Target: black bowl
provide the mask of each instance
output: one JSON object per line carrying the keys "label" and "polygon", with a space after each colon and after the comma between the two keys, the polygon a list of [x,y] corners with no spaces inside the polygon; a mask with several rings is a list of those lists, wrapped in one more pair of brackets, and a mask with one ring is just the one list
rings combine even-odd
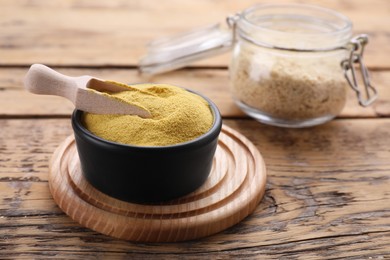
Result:
{"label": "black bowl", "polygon": [[208,103],[212,111],[214,118],[213,126],[207,133],[193,140],[187,142],[169,146],[158,146],[150,147],[126,145],[105,140],[91,133],[84,127],[82,118],[83,112],[79,110],[74,111],[72,117],[72,124],[83,174],[87,181],[100,191],[112,197],[129,202],[144,203],[155,203],[178,198],[194,191],[204,183],[210,172],[217,143],[222,124],[221,116],[215,104],[207,98],[201,95]]}

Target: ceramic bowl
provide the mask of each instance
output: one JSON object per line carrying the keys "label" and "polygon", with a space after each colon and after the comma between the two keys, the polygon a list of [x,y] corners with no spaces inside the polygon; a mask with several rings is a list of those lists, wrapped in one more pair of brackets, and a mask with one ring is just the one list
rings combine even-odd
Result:
{"label": "ceramic bowl", "polygon": [[217,146],[218,137],[221,130],[222,122],[221,116],[215,104],[206,97],[194,92],[204,98],[209,104],[214,117],[213,125],[208,132],[197,138],[187,142],[169,146],[133,146],[112,142],[101,138],[88,131],[83,123],[83,111],[75,110],[72,116],[72,124],[81,165],[82,172],[87,181],[100,191],[112,197],[129,202],[144,203],[155,203],[178,198],[194,191],[202,185],[209,175],[213,161],[214,154]]}

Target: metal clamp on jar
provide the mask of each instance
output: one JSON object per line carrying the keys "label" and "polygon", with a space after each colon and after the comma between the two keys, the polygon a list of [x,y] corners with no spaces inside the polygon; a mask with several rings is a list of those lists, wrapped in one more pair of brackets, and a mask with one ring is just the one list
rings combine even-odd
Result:
{"label": "metal clamp on jar", "polygon": [[[285,5],[256,5],[226,19],[230,29],[222,30],[218,24],[171,38],[157,40],[149,45],[149,53],[140,63],[141,72],[155,74],[185,66],[192,62],[233,48],[230,70],[231,92],[236,103],[245,113],[261,122],[272,125],[287,127],[306,127],[324,123],[338,115],[345,105],[347,87],[348,83],[356,93],[360,104],[364,106],[370,105],[377,97],[377,92],[370,82],[367,69],[363,61],[364,46],[368,43],[367,35],[352,36],[352,22],[346,17],[331,10],[315,6],[295,4]],[[362,83],[357,79],[361,73]]]}

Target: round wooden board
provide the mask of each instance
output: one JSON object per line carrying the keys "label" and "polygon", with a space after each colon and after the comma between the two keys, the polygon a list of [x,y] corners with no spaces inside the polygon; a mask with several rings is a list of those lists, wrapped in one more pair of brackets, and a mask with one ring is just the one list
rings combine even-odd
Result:
{"label": "round wooden board", "polygon": [[50,163],[50,173],[49,182],[50,190],[55,201],[64,212],[82,225],[98,232],[118,238],[134,241],[151,242],[173,242],[201,238],[221,231],[239,222],[254,210],[264,195],[266,180],[266,171],[264,162],[262,157],[254,145],[242,135],[227,126],[223,126],[210,175],[205,184],[194,192],[184,197],[171,201],[155,205],[130,203],[110,197],[97,190],[85,180],[81,172],[79,159],[73,135],[69,137],[55,150]]}

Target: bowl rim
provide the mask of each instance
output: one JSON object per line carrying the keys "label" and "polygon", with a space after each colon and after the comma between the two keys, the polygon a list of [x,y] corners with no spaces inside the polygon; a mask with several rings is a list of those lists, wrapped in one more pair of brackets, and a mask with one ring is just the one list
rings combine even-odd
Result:
{"label": "bowl rim", "polygon": [[83,111],[75,109],[72,114],[71,120],[74,133],[80,136],[81,134],[97,143],[108,146],[115,146],[115,149],[128,149],[144,151],[146,150],[151,151],[165,151],[174,150],[187,149],[191,147],[198,147],[203,145],[209,143],[219,136],[222,126],[222,117],[218,108],[210,99],[203,95],[195,91],[183,88],[186,90],[201,97],[206,100],[210,107],[210,109],[213,114],[213,123],[210,129],[205,133],[201,135],[194,139],[184,142],[176,144],[164,146],[145,146],[133,145],[115,142],[107,140],[96,135],[92,133],[83,125],[82,120]]}

